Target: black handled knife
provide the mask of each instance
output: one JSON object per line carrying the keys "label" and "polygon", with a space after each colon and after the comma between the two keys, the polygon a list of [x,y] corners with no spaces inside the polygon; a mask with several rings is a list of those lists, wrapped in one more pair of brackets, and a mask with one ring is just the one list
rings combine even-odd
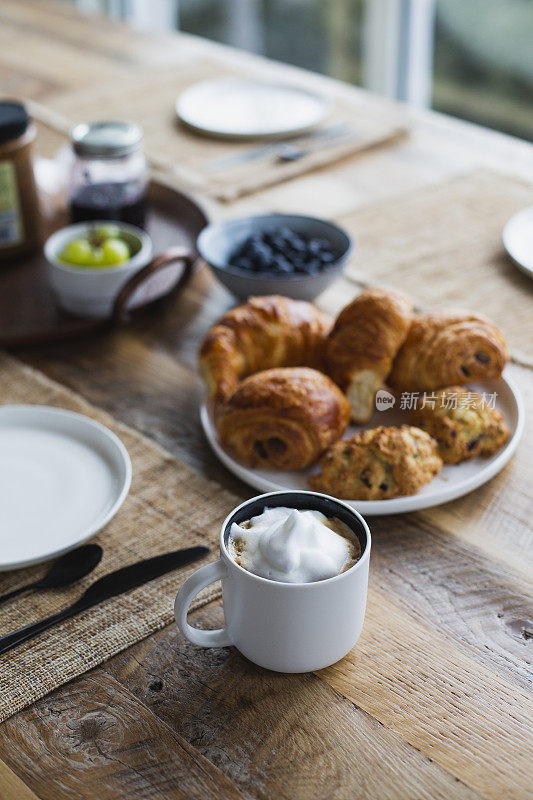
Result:
{"label": "black handled knife", "polygon": [[177,568],[187,565],[209,553],[209,548],[204,546],[196,546],[186,549],[182,549],[164,554],[129,565],[104,576],[90,585],[81,597],[71,605],[57,613],[4,636],[0,638],[0,654],[4,653],[21,643],[59,622],[71,617],[108,599],[140,586]]}

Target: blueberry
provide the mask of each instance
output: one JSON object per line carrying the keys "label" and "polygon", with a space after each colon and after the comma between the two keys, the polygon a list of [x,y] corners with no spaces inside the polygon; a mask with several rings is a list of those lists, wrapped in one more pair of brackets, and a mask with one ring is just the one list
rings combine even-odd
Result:
{"label": "blueberry", "polygon": [[272,259],[273,254],[271,248],[264,244],[256,245],[248,251],[248,256],[252,261],[255,264],[261,267],[265,267]]}
{"label": "blueberry", "polygon": [[285,240],[279,236],[277,236],[272,238],[271,242],[272,248],[279,252],[284,252],[287,246],[287,244]]}
{"label": "blueberry", "polygon": [[290,261],[282,255],[277,255],[274,259],[273,263],[278,271],[282,273],[288,274],[293,272],[293,267]]}
{"label": "blueberry", "polygon": [[299,253],[305,252],[306,248],[306,243],[300,238],[295,238],[291,243],[293,250]]}
{"label": "blueberry", "polygon": [[287,227],[284,227],[280,229],[279,234],[283,239],[290,240],[295,236],[295,234],[291,229]]}
{"label": "blueberry", "polygon": [[322,247],[319,240],[312,239],[309,243],[308,247],[308,251],[314,255],[319,255],[322,249]]}
{"label": "blueberry", "polygon": [[279,238],[277,231],[268,231],[263,234],[263,242],[272,247],[276,244],[275,243]]}
{"label": "blueberry", "polygon": [[324,264],[329,264],[335,261],[335,256],[332,252],[324,251],[320,254],[320,259],[323,265]]}
{"label": "blueberry", "polygon": [[248,270],[253,270],[253,265],[249,258],[244,257],[240,257],[233,262],[232,263],[237,267],[241,269]]}

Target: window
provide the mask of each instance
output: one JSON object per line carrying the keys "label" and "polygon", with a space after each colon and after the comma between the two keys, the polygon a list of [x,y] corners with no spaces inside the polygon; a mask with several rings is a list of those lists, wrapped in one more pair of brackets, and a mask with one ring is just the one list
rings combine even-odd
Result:
{"label": "window", "polygon": [[419,106],[430,106],[444,112],[526,138],[533,139],[533,115],[530,110],[533,81],[533,2],[529,0],[347,0],[148,0],[74,0],[87,11],[101,10],[147,30],[178,27],[186,31],[345,80]]}

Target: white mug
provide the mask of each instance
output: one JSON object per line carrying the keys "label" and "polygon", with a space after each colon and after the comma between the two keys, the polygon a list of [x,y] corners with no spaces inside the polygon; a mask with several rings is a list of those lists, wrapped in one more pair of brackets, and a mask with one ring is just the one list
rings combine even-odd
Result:
{"label": "white mug", "polygon": [[[246,501],[231,512],[222,525],[220,536],[220,559],[201,568],[186,580],[177,595],[174,608],[177,625],[185,637],[194,644],[204,647],[219,647],[233,645],[249,660],[262,667],[281,672],[308,672],[331,665],[346,655],[355,644],[361,632],[365,613],[371,540],[369,528],[360,514],[342,501],[319,493],[303,491],[284,491],[264,494]],[[329,517],[336,517],[349,526],[361,544],[361,557],[351,568],[331,578],[307,583],[286,583],[260,577],[239,566],[231,557],[226,546],[232,522],[240,523],[262,513],[264,508],[277,506],[320,511]],[[220,579],[226,626],[217,630],[200,630],[188,624],[187,613],[191,603],[200,590]]]}

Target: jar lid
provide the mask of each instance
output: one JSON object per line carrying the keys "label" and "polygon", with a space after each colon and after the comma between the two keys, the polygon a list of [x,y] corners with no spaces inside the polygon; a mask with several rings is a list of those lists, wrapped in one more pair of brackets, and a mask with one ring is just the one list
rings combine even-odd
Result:
{"label": "jar lid", "polygon": [[17,138],[25,133],[30,123],[30,119],[27,111],[22,103],[15,101],[0,101],[0,144],[4,143]]}
{"label": "jar lid", "polygon": [[134,122],[118,121],[101,121],[77,124],[71,131],[70,136],[73,148],[77,155],[104,158],[122,157],[132,153],[139,149],[143,138],[142,129]]}

